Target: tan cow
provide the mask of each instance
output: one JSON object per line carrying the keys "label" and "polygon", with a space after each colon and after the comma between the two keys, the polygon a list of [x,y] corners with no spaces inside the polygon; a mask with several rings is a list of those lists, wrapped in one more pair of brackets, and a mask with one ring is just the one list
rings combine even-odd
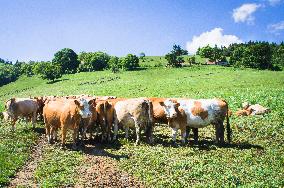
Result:
{"label": "tan cow", "polygon": [[125,137],[128,138],[128,134],[129,128],[135,128],[136,134],[136,145],[139,144],[140,140],[140,136],[142,128],[145,128],[145,130],[147,137],[148,140],[151,144],[153,141],[153,107],[152,102],[146,99],[142,98],[137,98],[135,99],[130,99],[119,101],[114,104],[114,139],[116,139],[118,127],[118,125],[121,125],[125,130]]}
{"label": "tan cow", "polygon": [[[186,135],[185,130],[186,126],[193,128],[202,128],[207,126],[212,123],[215,127],[216,135],[216,141],[219,143],[224,143],[224,127],[223,123],[226,117],[227,123],[227,134],[228,142],[232,141],[231,140],[231,130],[229,120],[228,105],[226,101],[218,99],[201,99],[197,100],[193,99],[168,99],[164,102],[161,102],[161,104],[164,108],[165,112],[167,115],[169,126],[172,127],[172,134],[174,142],[176,139],[178,129],[181,129],[182,135],[182,142],[185,142]],[[199,138],[196,134],[195,139]]]}
{"label": "tan cow", "polygon": [[38,108],[39,108],[37,101],[33,99],[27,98],[12,98],[8,100],[7,100],[5,104],[5,107],[9,116],[11,117],[12,123],[12,127],[13,131],[15,128],[15,124],[19,117],[23,117],[32,121],[33,129],[35,126],[36,120]]}
{"label": "tan cow", "polygon": [[90,106],[94,103],[94,100],[87,100],[82,98],[80,99],[68,99],[50,100],[46,102],[43,109],[43,113],[46,131],[47,138],[49,143],[51,142],[53,138],[56,139],[56,133],[58,128],[61,128],[62,133],[61,137],[62,146],[66,145],[65,144],[66,135],[67,129],[73,129],[73,148],[75,148],[78,134],[79,125],[82,118],[87,118],[93,116],[90,110]]}
{"label": "tan cow", "polygon": [[244,110],[246,110],[251,113],[248,115],[262,115],[267,113],[270,112],[270,109],[262,106],[258,104],[256,104],[252,105],[247,102],[244,102],[242,105]]}

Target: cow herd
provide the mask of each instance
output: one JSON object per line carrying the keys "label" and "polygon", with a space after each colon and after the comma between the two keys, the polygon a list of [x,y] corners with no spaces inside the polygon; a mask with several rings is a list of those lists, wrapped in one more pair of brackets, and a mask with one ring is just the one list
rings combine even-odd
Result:
{"label": "cow herd", "polygon": [[74,95],[61,97],[53,96],[22,98],[12,98],[6,101],[5,106],[6,112],[2,113],[5,119],[11,122],[13,131],[15,128],[15,124],[19,117],[24,118],[35,126],[36,120],[41,119],[44,121],[47,140],[51,143],[57,140],[57,133],[60,128],[61,132],[61,143],[64,147],[66,140],[66,134],[68,129],[73,130],[73,147],[76,148],[77,142],[80,134],[84,141],[88,129],[90,133],[89,137],[92,138],[92,131],[99,127],[102,141],[109,141],[116,140],[118,135],[118,129],[121,128],[125,131],[125,137],[128,138],[129,134],[129,129],[134,129],[136,134],[136,144],[139,144],[141,137],[141,131],[144,130],[146,136],[147,142],[154,143],[153,134],[154,126],[158,124],[168,124],[172,131],[172,138],[175,143],[178,131],[180,129],[182,143],[186,143],[191,129],[194,135],[194,141],[198,142],[198,129],[211,125],[215,126],[216,138],[216,142],[220,144],[224,144],[224,122],[226,119],[227,138],[229,143],[231,140],[231,130],[229,122],[229,111],[227,101],[219,99],[202,99],[172,98],[117,98],[113,96],[102,96],[104,97],[85,95]]}

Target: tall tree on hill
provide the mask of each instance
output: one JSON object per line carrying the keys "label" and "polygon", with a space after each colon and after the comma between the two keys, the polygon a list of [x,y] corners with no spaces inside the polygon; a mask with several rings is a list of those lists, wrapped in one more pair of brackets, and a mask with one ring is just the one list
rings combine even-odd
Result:
{"label": "tall tree on hill", "polygon": [[53,82],[57,79],[62,77],[61,71],[61,67],[58,65],[53,63],[47,62],[45,64],[44,62],[43,70],[41,72],[41,77],[44,79],[51,80]]}
{"label": "tall tree on hill", "polygon": [[224,47],[218,48],[216,44],[214,48],[209,46],[208,44],[207,46],[200,48],[198,48],[198,50],[196,54],[197,54],[204,58],[208,58],[210,61],[215,62],[222,61],[226,59],[225,55],[226,53],[224,52],[225,48]]}
{"label": "tall tree on hill", "polygon": [[168,61],[167,66],[172,67],[181,67],[183,62],[184,62],[183,55],[187,55],[189,51],[182,49],[180,45],[175,45],[174,43],[173,47],[173,50],[169,53],[165,55],[165,59]]}
{"label": "tall tree on hill", "polygon": [[79,66],[78,70],[80,71],[87,72],[104,70],[105,69],[109,67],[108,63],[110,59],[110,57],[107,53],[101,52],[81,52],[78,57],[78,58],[81,63]]}
{"label": "tall tree on hill", "polygon": [[272,58],[272,62],[273,70],[283,70],[284,68],[284,42],[282,42],[278,47],[274,47]]}
{"label": "tall tree on hill", "polygon": [[57,65],[60,66],[61,72],[63,74],[75,73],[79,65],[78,57],[76,53],[71,49],[67,48],[65,48],[55,53],[52,62]]}

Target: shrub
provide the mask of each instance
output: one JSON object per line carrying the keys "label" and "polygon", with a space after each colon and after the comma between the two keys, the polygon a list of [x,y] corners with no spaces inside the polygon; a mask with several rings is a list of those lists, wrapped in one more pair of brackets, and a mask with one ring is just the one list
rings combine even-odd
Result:
{"label": "shrub", "polygon": [[81,63],[79,66],[78,71],[81,72],[87,72],[103,70],[109,67],[108,63],[110,59],[110,57],[107,53],[101,52],[83,52],[81,53],[80,53],[78,58]]}
{"label": "shrub", "polygon": [[19,76],[20,75],[18,69],[14,66],[10,64],[2,63],[0,63],[0,86],[2,86],[11,82],[16,81]]}
{"label": "shrub", "polygon": [[119,70],[120,66],[120,62],[118,57],[114,56],[110,58],[109,62],[109,66],[110,70],[114,73],[117,73]]}
{"label": "shrub", "polygon": [[139,59],[136,55],[130,54],[129,53],[126,57],[121,60],[121,65],[124,70],[132,70],[139,67]]}
{"label": "shrub", "polygon": [[48,62],[43,66],[43,71],[42,71],[41,76],[43,79],[52,80],[50,81],[54,82],[56,78],[57,79],[62,77],[61,71],[61,67],[56,64]]}
{"label": "shrub", "polygon": [[67,48],[65,48],[55,53],[52,62],[60,67],[60,71],[62,75],[63,74],[75,73],[79,65],[78,57],[76,53],[71,49]]}

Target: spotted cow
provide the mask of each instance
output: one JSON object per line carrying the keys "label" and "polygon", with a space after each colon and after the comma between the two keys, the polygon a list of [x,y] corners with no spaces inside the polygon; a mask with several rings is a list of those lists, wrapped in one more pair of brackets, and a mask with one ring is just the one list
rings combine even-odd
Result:
{"label": "spotted cow", "polygon": [[114,139],[116,139],[118,127],[118,125],[121,125],[125,130],[125,137],[128,138],[128,134],[129,128],[135,128],[136,134],[136,145],[139,144],[140,140],[140,136],[142,128],[144,128],[147,136],[148,141],[151,143],[153,142],[153,112],[152,108],[153,108],[151,101],[148,100],[144,98],[137,98],[135,99],[129,99],[121,101],[116,102],[114,105]]}
{"label": "spotted cow", "polygon": [[[226,101],[218,99],[201,99],[197,100],[193,99],[168,99],[165,101],[160,103],[164,108],[165,113],[167,114],[168,122],[169,126],[172,127],[172,134],[174,142],[176,139],[178,129],[181,129],[182,137],[182,142],[185,142],[186,136],[186,126],[197,129],[205,127],[211,124],[215,125],[216,137],[216,141],[219,143],[224,143],[224,127],[223,123],[226,117],[227,123],[227,134],[228,142],[232,141],[231,140],[231,130],[229,120],[228,105]],[[197,141],[198,136],[195,132],[195,141]]]}

